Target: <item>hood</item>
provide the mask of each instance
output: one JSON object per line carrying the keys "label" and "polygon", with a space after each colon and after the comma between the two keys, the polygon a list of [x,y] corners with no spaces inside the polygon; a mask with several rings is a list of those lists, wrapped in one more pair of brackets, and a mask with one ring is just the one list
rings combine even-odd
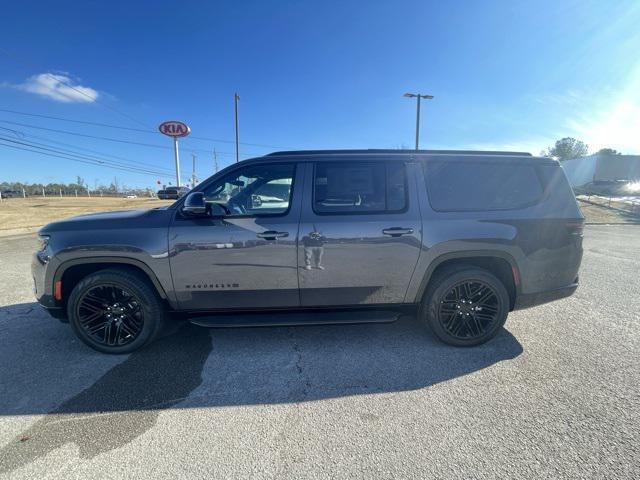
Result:
{"label": "hood", "polygon": [[166,208],[159,208],[157,209],[142,209],[119,211],[106,212],[86,214],[50,223],[44,226],[39,232],[45,234],[57,231],[118,229],[141,228],[150,228],[168,226],[173,211]]}

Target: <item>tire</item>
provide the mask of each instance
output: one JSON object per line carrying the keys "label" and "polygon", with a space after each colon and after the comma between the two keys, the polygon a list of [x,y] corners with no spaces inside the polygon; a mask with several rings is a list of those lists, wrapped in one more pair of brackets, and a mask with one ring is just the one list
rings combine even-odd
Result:
{"label": "tire", "polygon": [[104,269],[91,274],[81,280],[74,288],[68,300],[67,309],[69,321],[75,333],[85,344],[98,351],[110,354],[127,354],[139,349],[153,341],[161,331],[166,314],[163,304],[154,288],[143,274],[123,269]]}
{"label": "tire", "polygon": [[510,307],[510,299],[504,284],[495,276],[486,270],[470,265],[462,265],[444,270],[431,280],[423,298],[420,317],[440,340],[449,345],[467,347],[483,344],[496,336],[505,323]]}

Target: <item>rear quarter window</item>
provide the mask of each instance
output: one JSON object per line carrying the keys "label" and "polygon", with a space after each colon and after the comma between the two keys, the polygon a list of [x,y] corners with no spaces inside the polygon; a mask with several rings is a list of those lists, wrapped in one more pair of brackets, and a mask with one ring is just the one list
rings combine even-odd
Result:
{"label": "rear quarter window", "polygon": [[523,208],[538,202],[542,196],[543,188],[535,167],[531,165],[514,163],[471,161],[467,162],[455,161],[436,161],[424,163],[425,178],[430,202],[433,209],[437,211],[464,211],[507,210]]}

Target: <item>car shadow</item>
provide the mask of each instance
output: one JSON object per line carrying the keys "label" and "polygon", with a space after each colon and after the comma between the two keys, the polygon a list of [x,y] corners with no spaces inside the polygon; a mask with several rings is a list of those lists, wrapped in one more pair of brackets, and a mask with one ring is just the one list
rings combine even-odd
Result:
{"label": "car shadow", "polygon": [[177,324],[162,338],[146,348],[127,356],[111,356],[94,352],[75,338],[69,326],[52,319],[35,303],[0,307],[0,384],[4,385],[0,398],[0,416],[48,414],[24,430],[17,431],[14,440],[0,449],[0,472],[10,471],[26,464],[69,442],[76,443],[81,458],[89,458],[128,443],[152,427],[161,411],[170,408],[193,408],[300,402],[339,397],[420,389],[486,368],[498,362],[515,358],[524,350],[519,342],[504,328],[490,343],[470,349],[453,348],[436,341],[414,318],[406,316],[393,324],[221,329],[209,330],[187,324]]}

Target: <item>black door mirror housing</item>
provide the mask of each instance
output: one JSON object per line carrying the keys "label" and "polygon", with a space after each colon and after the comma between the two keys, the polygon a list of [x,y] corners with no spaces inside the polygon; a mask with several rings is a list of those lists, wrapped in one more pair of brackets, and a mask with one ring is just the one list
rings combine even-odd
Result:
{"label": "black door mirror housing", "polygon": [[195,216],[208,216],[207,206],[203,192],[193,192],[188,194],[182,207],[182,212],[188,215]]}

